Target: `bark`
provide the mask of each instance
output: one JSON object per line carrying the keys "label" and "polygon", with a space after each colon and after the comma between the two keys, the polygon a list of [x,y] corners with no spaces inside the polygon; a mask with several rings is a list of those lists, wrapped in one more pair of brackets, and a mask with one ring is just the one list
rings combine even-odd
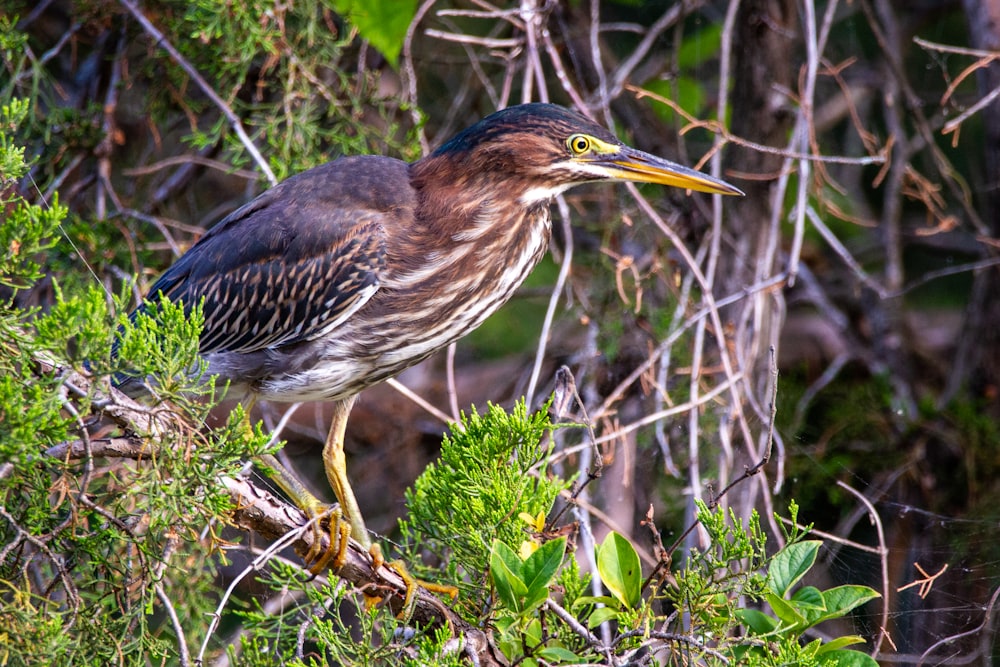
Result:
{"label": "bark", "polygon": [[[997,297],[997,289],[1000,285],[1000,267],[994,266],[977,272],[950,383],[944,398],[950,398],[965,386],[974,397],[986,398],[988,404],[992,404],[994,413],[1000,415],[1000,336],[1000,301]],[[982,178],[972,185],[978,195],[982,219],[990,228],[993,239],[1000,237],[1000,97],[979,112],[984,124],[983,163]],[[1000,51],[1000,4],[993,0],[963,0],[969,26],[971,43],[974,48],[996,52]],[[978,82],[981,96],[1000,87],[1000,62],[994,61],[978,70]],[[995,246],[984,245],[984,253],[996,257],[1000,251]]]}

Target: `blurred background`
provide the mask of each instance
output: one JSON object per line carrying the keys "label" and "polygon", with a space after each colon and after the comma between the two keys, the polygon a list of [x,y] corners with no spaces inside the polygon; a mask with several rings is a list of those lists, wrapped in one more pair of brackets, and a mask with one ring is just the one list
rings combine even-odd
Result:
{"label": "blurred background", "polygon": [[[401,388],[384,384],[363,393],[349,422],[348,466],[370,527],[390,536],[404,511],[403,492],[436,453],[448,419],[486,403],[544,405],[560,365],[571,370],[581,400],[565,418],[592,426],[605,471],[580,497],[595,535],[618,529],[649,555],[649,536],[640,523],[649,508],[667,543],[691,522],[694,498],[710,500],[770,453],[768,463],[721,498],[743,518],[757,508],[777,543],[790,498],[828,542],[821,556],[827,586],[845,581],[869,585],[885,595],[855,618],[885,664],[992,664],[997,655],[993,601],[1000,579],[1000,11],[993,0],[712,1],[614,0],[483,2],[229,2],[2,0],[0,99],[28,98],[32,113],[12,134],[32,161],[28,179],[2,185],[37,203],[57,200],[71,210],[56,244],[40,259],[46,278],[15,295],[10,307],[46,309],[56,295],[100,283],[113,295],[129,290],[134,307],[160,273],[221,218],[278,180],[342,155],[372,152],[414,161],[489,112],[524,101],[552,101],[583,111],[637,148],[713,173],[746,191],[746,198],[725,200],[654,187],[580,187],[555,204],[552,252],[508,306],[456,347],[399,377]],[[321,404],[295,406],[280,431],[289,465],[304,475],[316,470],[328,419]],[[559,466],[567,476],[591,467],[594,448],[582,429],[560,432]],[[286,417],[289,405],[259,405],[258,415],[271,429]]]}

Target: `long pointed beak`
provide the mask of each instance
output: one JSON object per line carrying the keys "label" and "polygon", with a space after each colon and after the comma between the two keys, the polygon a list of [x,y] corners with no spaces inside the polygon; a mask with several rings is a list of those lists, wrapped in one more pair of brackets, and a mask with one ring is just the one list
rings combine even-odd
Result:
{"label": "long pointed beak", "polygon": [[617,180],[653,183],[714,194],[744,196],[741,190],[721,180],[681,165],[623,145],[618,152],[594,157],[587,160],[593,166],[599,167],[610,179]]}

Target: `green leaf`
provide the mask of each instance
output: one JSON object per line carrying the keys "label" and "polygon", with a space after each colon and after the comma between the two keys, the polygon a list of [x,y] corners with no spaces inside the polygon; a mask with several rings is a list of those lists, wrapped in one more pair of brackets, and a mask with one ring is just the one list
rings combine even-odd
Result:
{"label": "green leaf", "polygon": [[382,53],[392,65],[396,65],[409,26],[416,13],[417,0],[334,0],[334,6],[338,13],[342,14],[357,28],[360,35]]}
{"label": "green leaf", "polygon": [[548,598],[549,591],[548,586],[554,578],[563,560],[566,543],[566,537],[561,537],[544,544],[540,547],[525,560],[522,567],[522,580],[527,588],[526,598],[523,609],[528,610],[540,604]]}
{"label": "green leaf", "polygon": [[597,560],[598,570],[605,586],[626,608],[633,609],[637,607],[641,599],[641,567],[637,553],[628,540],[612,530],[597,549]]}
{"label": "green leaf", "polygon": [[552,663],[578,663],[582,662],[581,657],[566,648],[559,646],[548,646],[536,651],[536,655],[540,658]]}
{"label": "green leaf", "polygon": [[821,543],[820,541],[812,540],[789,544],[774,556],[768,568],[768,586],[776,594],[782,597],[786,596],[791,588],[801,579],[814,563]]}
{"label": "green leaf", "polygon": [[800,588],[791,596],[790,601],[795,608],[805,617],[807,623],[810,627],[824,619],[827,609],[822,592],[818,588],[811,586],[805,586]]}
{"label": "green leaf", "polygon": [[516,553],[501,541],[495,539],[490,554],[490,574],[499,599],[511,611],[518,612],[522,611],[521,602],[527,592],[527,588],[520,576],[522,563]]}
{"label": "green leaf", "polygon": [[617,610],[611,607],[602,607],[594,610],[594,611],[590,616],[587,624],[589,629],[592,629],[609,620],[614,619],[617,615]]}
{"label": "green leaf", "polygon": [[818,653],[822,645],[822,640],[818,638],[801,647],[800,651],[800,655],[804,660],[813,661]]}
{"label": "green leaf", "polygon": [[878,663],[867,654],[853,650],[836,650],[824,654],[820,664],[824,667],[878,667]]}
{"label": "green leaf", "polygon": [[525,643],[529,648],[533,648],[537,646],[541,643],[543,636],[543,631],[539,618],[533,618],[524,628],[523,635]]}
{"label": "green leaf", "polygon": [[840,617],[857,607],[869,601],[880,597],[879,593],[868,587],[857,585],[843,585],[823,592],[822,594],[827,612],[823,620]]}
{"label": "green leaf", "polygon": [[806,625],[806,620],[791,603],[772,593],[768,593],[765,597],[777,617],[783,622],[786,627],[791,626]]}
{"label": "green leaf", "polygon": [[865,643],[864,638],[854,635],[850,635],[848,636],[838,637],[824,644],[816,651],[816,655],[819,656],[839,649],[845,646],[856,644],[861,644]]}
{"label": "green leaf", "polygon": [[594,604],[614,605],[616,601],[612,596],[580,596],[574,603],[574,609],[587,605]]}
{"label": "green leaf", "polygon": [[735,612],[737,618],[755,634],[760,635],[765,635],[770,633],[778,627],[778,621],[772,617],[767,615],[760,611],[755,609],[740,609]]}
{"label": "green leaf", "polygon": [[795,592],[790,599],[795,602],[797,606],[808,606],[824,610],[827,608],[824,599],[824,595],[818,588],[811,586],[804,586]]}
{"label": "green leaf", "polygon": [[522,569],[522,578],[530,590],[538,586],[547,587],[555,576],[561,564],[565,553],[566,541],[565,536],[545,543],[532,553],[524,562]]}

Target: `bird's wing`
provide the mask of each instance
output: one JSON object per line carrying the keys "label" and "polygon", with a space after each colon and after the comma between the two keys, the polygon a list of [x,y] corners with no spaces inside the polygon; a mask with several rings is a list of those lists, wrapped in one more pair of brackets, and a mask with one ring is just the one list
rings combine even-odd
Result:
{"label": "bird's wing", "polygon": [[[299,174],[266,192],[216,225],[154,284],[149,297],[155,300],[159,295],[189,307],[201,302],[205,320],[200,343],[201,354],[222,351],[246,353],[310,340],[327,335],[371,299],[379,287],[385,259],[385,224],[413,214],[405,163],[385,158],[350,158],[337,161]],[[398,185],[396,194],[383,192],[386,181]]]}

